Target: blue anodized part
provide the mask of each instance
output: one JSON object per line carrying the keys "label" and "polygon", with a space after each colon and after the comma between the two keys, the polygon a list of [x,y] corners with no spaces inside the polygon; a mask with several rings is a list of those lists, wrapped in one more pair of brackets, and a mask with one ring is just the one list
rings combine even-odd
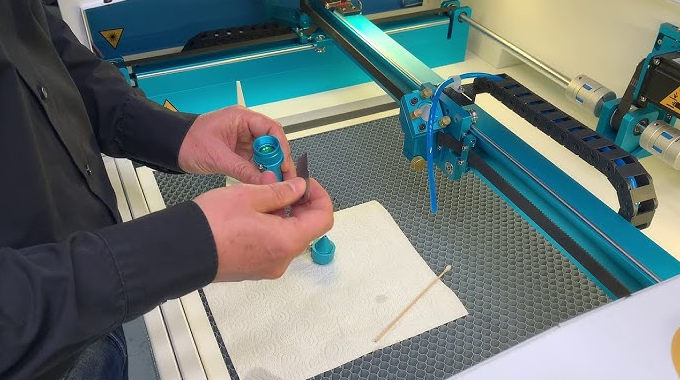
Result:
{"label": "blue anodized part", "polygon": [[[429,110],[433,102],[430,98],[422,99],[423,92],[428,90],[434,92],[436,86],[426,82],[420,91],[414,91],[405,95],[400,100],[400,122],[404,136],[404,142],[403,153],[409,161],[418,156],[426,157],[426,126]],[[461,141],[466,136],[472,124],[472,118],[468,112],[448,97],[448,95],[440,98],[434,125],[434,133],[446,133]],[[436,164],[442,168],[451,157],[444,158],[439,155],[435,155],[435,160],[440,162]],[[449,116],[451,124],[447,126],[441,123],[443,116]],[[419,118],[414,115],[417,109],[423,113]]]}
{"label": "blue anodized part", "polygon": [[[624,117],[618,130],[614,130],[610,124],[612,116],[621,100],[617,99],[605,103],[597,125],[597,131],[608,138],[627,151],[639,158],[651,155],[639,146],[639,133],[635,129],[639,122],[646,120],[649,124],[655,120],[664,120],[672,125],[675,118],[670,114],[650,103],[643,109],[638,109],[627,113]],[[644,60],[633,95],[633,99],[638,99],[647,71],[655,58],[664,54],[680,51],[680,29],[675,25],[668,23],[662,23],[652,50]]]}
{"label": "blue anodized part", "polygon": [[312,24],[312,22],[308,15],[301,12],[299,8],[299,1],[295,0],[266,0],[266,7],[268,18],[287,24],[287,25],[301,29],[308,29]]}
{"label": "blue anodized part", "polygon": [[[423,97],[423,91],[414,91],[403,96],[400,100],[400,123],[405,136],[403,154],[410,160],[417,156],[425,157],[426,153],[426,125],[429,112],[432,102],[429,97]],[[438,110],[437,115],[437,119],[442,118],[442,112]],[[435,130],[441,129],[440,123],[435,123]],[[431,90],[433,86],[429,85],[423,88]]]}
{"label": "blue anodized part", "polygon": [[438,147],[439,154],[435,156],[435,163],[440,170],[447,175],[449,179],[454,180],[461,179],[462,175],[469,171],[468,160],[469,153],[476,146],[476,138],[471,134],[467,134],[463,139],[462,153],[459,155],[447,148]]}
{"label": "blue anodized part", "polygon": [[279,182],[283,180],[281,169],[281,166],[285,158],[278,139],[274,136],[270,135],[264,135],[257,138],[253,143],[253,160],[261,172],[268,171],[274,172]]}
{"label": "blue anodized part", "polygon": [[616,99],[605,103],[603,106],[601,116],[598,121],[597,132],[608,138],[621,148],[629,152],[637,158],[643,158],[652,154],[640,147],[640,133],[635,131],[635,127],[641,122],[645,120],[648,122],[659,119],[660,115],[658,108],[651,105],[643,109],[638,109],[628,112],[623,118],[617,134],[611,128],[609,123],[621,99]]}
{"label": "blue anodized part", "polygon": [[323,265],[327,265],[333,260],[335,251],[335,244],[325,235],[319,239],[314,242],[311,247],[311,255],[312,259],[316,264]]}

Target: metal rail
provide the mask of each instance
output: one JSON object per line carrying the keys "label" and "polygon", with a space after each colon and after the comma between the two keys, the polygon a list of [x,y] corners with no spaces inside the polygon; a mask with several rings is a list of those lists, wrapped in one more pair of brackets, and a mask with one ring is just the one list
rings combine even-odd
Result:
{"label": "metal rail", "polygon": [[594,224],[578,210],[571,205],[552,188],[494,141],[477,128],[472,126],[471,130],[477,137],[483,140],[499,152],[504,157],[515,165],[519,169],[528,176],[552,196],[573,214],[580,219],[583,223],[589,227],[599,236],[630,261],[636,267],[651,279],[653,282],[658,283],[662,281],[659,277],[635,257],[632,253],[625,249],[600,228]]}
{"label": "metal rail", "polygon": [[549,76],[553,80],[560,85],[566,88],[571,81],[571,79],[557,71],[557,70],[547,65],[512,43],[471,18],[466,13],[462,13],[459,17],[460,20],[468,23],[468,24],[509,49],[515,56],[543,72]]}
{"label": "metal rail", "polygon": [[270,57],[307,50],[311,50],[315,48],[312,44],[295,46],[258,53],[225,59],[199,64],[152,72],[136,74],[138,79],[143,79],[167,75],[190,71],[200,69],[224,65]]}
{"label": "metal rail", "polygon": [[355,15],[346,17],[337,12],[326,9],[318,1],[306,1],[301,3],[301,10],[308,15],[317,26],[325,32],[373,78],[397,102],[407,93],[420,89],[424,82],[438,83],[443,79],[401,45],[389,37],[373,23],[361,15]]}
{"label": "metal rail", "polygon": [[337,16],[339,22],[343,25],[355,35],[363,40],[367,46],[374,50],[375,54],[387,62],[412,82],[418,86],[416,87],[422,87],[423,82],[407,69],[402,66],[399,62],[383,52],[380,48],[368,38],[364,36],[362,32],[355,27],[352,23],[348,22],[346,18],[340,15]]}

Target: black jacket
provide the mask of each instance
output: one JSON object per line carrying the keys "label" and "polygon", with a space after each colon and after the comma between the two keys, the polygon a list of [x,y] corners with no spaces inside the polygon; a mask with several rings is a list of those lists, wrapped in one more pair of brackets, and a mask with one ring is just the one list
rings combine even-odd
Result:
{"label": "black jacket", "polygon": [[131,222],[121,224],[114,195],[101,158],[101,153],[116,157],[124,157],[176,171],[179,147],[195,116],[173,113],[149,101],[130,87],[115,67],[94,57],[75,37],[62,21],[45,13],[40,0],[0,0],[0,379],[59,378],[85,346],[121,324],[146,312],[165,300],[177,297],[208,283],[215,277],[217,257],[213,238],[203,213],[192,201]]}

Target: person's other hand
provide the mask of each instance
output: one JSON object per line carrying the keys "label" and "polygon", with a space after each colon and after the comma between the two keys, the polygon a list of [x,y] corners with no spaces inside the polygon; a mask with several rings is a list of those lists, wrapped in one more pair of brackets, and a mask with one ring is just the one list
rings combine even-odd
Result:
{"label": "person's other hand", "polygon": [[252,144],[257,137],[268,134],[276,137],[279,141],[285,157],[281,169],[285,180],[295,177],[295,167],[291,157],[290,146],[280,123],[263,115],[240,106],[233,106],[199,116],[190,128],[180,148],[178,159],[179,167],[185,172],[201,174],[221,173],[235,178],[245,183],[254,184],[260,184],[265,183],[260,172],[252,160],[253,155]]}
{"label": "person's other hand", "polygon": [[315,180],[310,179],[310,200],[304,204],[292,207],[290,217],[282,216],[278,211],[293,204],[300,199],[305,190],[305,181],[299,177],[282,182],[265,185],[240,185],[212,190],[201,195],[194,199],[206,216],[214,237],[218,254],[218,269],[215,281],[234,281],[278,278],[282,276],[292,260],[306,249],[312,241],[326,233],[333,226],[333,207],[329,195]]}

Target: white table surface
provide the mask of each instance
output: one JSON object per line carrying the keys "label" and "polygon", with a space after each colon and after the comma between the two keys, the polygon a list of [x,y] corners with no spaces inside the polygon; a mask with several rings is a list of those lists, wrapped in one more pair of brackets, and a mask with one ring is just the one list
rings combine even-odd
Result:
{"label": "white table surface", "polygon": [[647,379],[662,380],[678,380],[679,376],[673,363],[671,344],[676,332],[680,330],[680,302],[668,302],[677,299],[680,292],[680,276],[653,286],[563,323],[451,378],[451,380],[479,380],[492,379],[515,380],[539,380],[606,379],[629,380]]}

